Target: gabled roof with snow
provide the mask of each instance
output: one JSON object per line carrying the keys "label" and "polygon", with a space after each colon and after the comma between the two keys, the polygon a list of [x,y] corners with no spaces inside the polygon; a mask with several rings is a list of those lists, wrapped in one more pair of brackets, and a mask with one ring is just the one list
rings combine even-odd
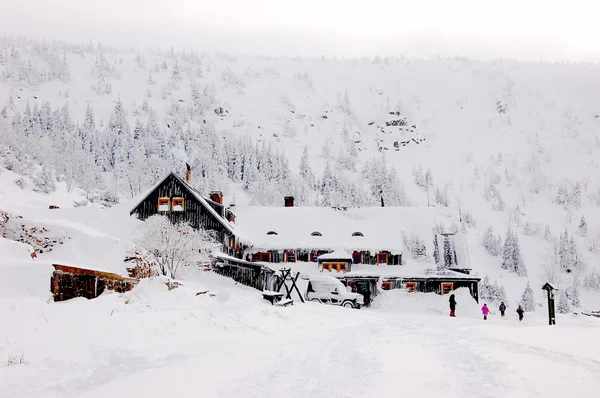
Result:
{"label": "gabled roof with snow", "polygon": [[[309,249],[338,250],[350,252],[354,250],[377,251],[386,250],[398,255],[404,251],[403,233],[408,236],[417,235],[427,243],[433,240],[432,227],[437,223],[449,224],[453,219],[441,209],[432,207],[370,207],[341,210],[325,207],[284,207],[238,206],[236,210],[236,231],[253,244],[255,250]],[[356,232],[360,232],[364,236],[352,236]],[[313,232],[319,232],[322,236],[314,236]],[[271,230],[278,234],[268,234]]]}
{"label": "gabled roof with snow", "polygon": [[198,191],[181,178],[173,171],[168,174],[153,186],[131,210],[130,215],[134,213],[137,208],[166,180],[171,177],[175,178],[194,198],[198,200],[205,209],[222,225],[229,234],[236,235],[233,225],[219,214]]}

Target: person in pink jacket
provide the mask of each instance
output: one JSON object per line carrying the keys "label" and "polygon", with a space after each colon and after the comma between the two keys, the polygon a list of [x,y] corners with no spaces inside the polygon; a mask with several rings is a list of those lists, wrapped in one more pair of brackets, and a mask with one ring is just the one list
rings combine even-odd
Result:
{"label": "person in pink jacket", "polygon": [[484,304],[481,310],[482,310],[483,316],[485,321],[486,319],[487,321],[487,317],[489,313],[489,307],[488,309],[487,304]]}

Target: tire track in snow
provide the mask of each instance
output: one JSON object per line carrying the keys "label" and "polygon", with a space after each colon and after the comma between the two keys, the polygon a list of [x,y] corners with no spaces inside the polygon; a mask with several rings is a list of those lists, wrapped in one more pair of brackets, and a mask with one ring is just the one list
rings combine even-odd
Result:
{"label": "tire track in snow", "polygon": [[264,368],[231,380],[231,384],[219,391],[218,397],[262,397],[260,398],[291,396],[300,398],[305,397],[325,396],[334,397],[371,396],[372,374],[378,372],[379,364],[374,352],[370,352],[363,346],[355,343],[365,338],[365,329],[368,334],[373,333],[373,327],[366,325],[347,327],[312,334],[299,339],[284,340],[272,345],[272,350],[267,358],[262,360]]}

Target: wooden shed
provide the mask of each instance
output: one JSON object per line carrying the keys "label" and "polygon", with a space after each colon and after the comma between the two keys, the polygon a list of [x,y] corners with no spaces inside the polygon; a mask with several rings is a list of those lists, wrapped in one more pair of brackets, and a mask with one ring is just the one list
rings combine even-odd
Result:
{"label": "wooden shed", "polygon": [[241,260],[224,254],[216,254],[211,257],[212,269],[214,273],[231,278],[237,282],[261,291],[266,290],[275,290],[274,287],[275,280],[274,275],[276,271],[259,263]]}
{"label": "wooden shed", "polygon": [[131,290],[139,281],[136,279],[124,277],[114,273],[58,264],[52,264],[55,269],[52,275],[50,289],[53,295],[55,301],[62,301],[78,297],[84,297],[88,299],[96,298],[106,290],[109,290],[121,293]]}
{"label": "wooden shed", "polygon": [[386,290],[397,289],[406,289],[413,292],[420,292],[427,293],[432,292],[438,294],[447,294],[456,289],[461,288],[468,288],[472,297],[478,302],[478,284],[481,278],[471,277],[463,277],[448,275],[430,275],[432,276],[412,277],[385,277],[382,283],[382,289]]}

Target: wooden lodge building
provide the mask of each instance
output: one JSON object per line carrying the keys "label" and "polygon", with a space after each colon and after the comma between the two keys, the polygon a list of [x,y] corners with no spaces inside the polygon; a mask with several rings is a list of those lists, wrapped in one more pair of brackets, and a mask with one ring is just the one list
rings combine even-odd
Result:
{"label": "wooden lodge building", "polygon": [[223,204],[223,194],[219,191],[212,191],[209,198],[205,198],[190,185],[191,179],[191,171],[188,164],[185,181],[172,172],[152,188],[146,196],[130,211],[130,215],[134,215],[142,221],[154,215],[160,214],[166,216],[174,223],[187,222],[195,229],[202,228],[213,232],[215,240],[223,244],[223,252],[242,259],[243,250],[247,247],[242,245],[234,230],[235,214]]}
{"label": "wooden lodge building", "polygon": [[[444,294],[459,287],[468,287],[473,297],[478,298],[477,284],[480,278],[469,276],[470,268],[463,236],[452,234],[440,234],[433,239],[432,227],[440,223],[448,225],[453,221],[452,216],[444,213],[444,209],[429,207],[391,207],[335,208],[303,206],[294,206],[294,198],[289,196],[283,198],[281,207],[249,206],[236,206],[236,215],[224,204],[222,192],[212,191],[207,199],[191,186],[191,171],[188,165],[185,181],[172,172],[153,187],[145,197],[129,212],[142,220],[157,214],[165,215],[173,222],[189,222],[192,227],[213,231],[216,239],[223,244],[225,259],[213,260],[213,265],[219,273],[260,290],[268,288],[270,275],[279,265],[293,268],[303,273],[330,272],[347,283],[367,283],[375,297],[377,280],[383,280],[382,289],[404,288],[415,291]],[[428,258],[436,258],[431,264],[442,271],[424,273],[425,266],[418,270],[405,265],[414,261],[405,247],[410,237],[414,236],[429,237]],[[325,261],[333,252],[344,253],[341,257]]]}

